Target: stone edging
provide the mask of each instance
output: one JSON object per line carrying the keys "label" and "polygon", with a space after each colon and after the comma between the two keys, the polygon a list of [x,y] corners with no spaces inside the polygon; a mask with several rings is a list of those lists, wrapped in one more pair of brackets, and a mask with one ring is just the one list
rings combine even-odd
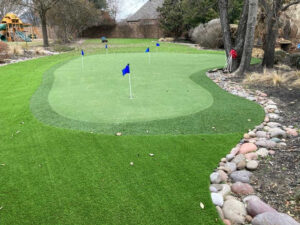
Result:
{"label": "stone edging", "polygon": [[286,138],[294,136],[298,136],[298,131],[291,126],[287,127],[281,124],[282,118],[275,102],[269,99],[265,93],[259,91],[253,92],[249,90],[245,90],[241,86],[234,82],[227,80],[231,75],[229,74],[225,76],[222,72],[214,71],[206,75],[222,88],[231,93],[255,102],[264,107],[266,115],[263,123],[257,126],[252,130],[245,134],[243,139],[221,160],[218,167],[210,176],[210,190],[212,200],[220,217],[226,225],[237,224],[268,225],[300,225],[300,224],[287,214],[280,213],[257,197],[253,188],[249,183],[252,175],[252,171],[257,169],[259,165],[259,159],[275,154],[275,150],[281,149],[286,147]]}

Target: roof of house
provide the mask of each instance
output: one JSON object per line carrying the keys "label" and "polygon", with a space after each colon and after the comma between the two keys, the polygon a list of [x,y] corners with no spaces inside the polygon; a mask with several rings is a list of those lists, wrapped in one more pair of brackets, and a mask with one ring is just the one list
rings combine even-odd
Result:
{"label": "roof of house", "polygon": [[139,21],[140,20],[158,19],[159,15],[157,9],[163,5],[164,0],[150,0],[144,4],[136,13],[131,16],[127,18],[127,22]]}

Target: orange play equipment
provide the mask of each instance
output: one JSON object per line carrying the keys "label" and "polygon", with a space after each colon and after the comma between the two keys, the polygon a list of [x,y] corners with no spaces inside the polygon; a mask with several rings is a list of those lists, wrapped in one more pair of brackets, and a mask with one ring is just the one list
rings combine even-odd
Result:
{"label": "orange play equipment", "polygon": [[27,37],[25,32],[24,27],[31,27],[31,25],[29,24],[24,24],[15,14],[11,13],[8,13],[10,14],[5,15],[0,24],[0,40],[3,41],[10,41],[8,42],[17,41],[22,41],[31,42],[31,38]]}

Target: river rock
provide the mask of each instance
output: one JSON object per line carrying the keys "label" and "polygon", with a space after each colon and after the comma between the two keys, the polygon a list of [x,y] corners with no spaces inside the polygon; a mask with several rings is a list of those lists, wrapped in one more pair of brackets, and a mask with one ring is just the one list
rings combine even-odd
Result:
{"label": "river rock", "polygon": [[237,169],[239,170],[241,170],[245,169],[246,165],[246,160],[242,160],[244,161],[240,161],[237,165]]}
{"label": "river rock", "polygon": [[225,218],[230,220],[233,224],[244,224],[245,222],[245,216],[247,215],[245,207],[243,203],[239,201],[234,199],[229,199],[231,200],[226,200],[223,206],[223,210],[224,216]]}
{"label": "river rock", "polygon": [[255,153],[259,154],[257,155],[263,158],[267,157],[269,153],[267,149],[265,148],[261,148]]}
{"label": "river rock", "polygon": [[299,223],[293,219],[293,218],[286,214],[274,212],[266,212],[256,216],[252,221],[252,225],[300,225],[300,223]]}
{"label": "river rock", "polygon": [[228,175],[222,170],[218,170],[219,176],[220,174],[221,182],[223,182],[227,181],[228,177]]}
{"label": "river rock", "polygon": [[258,146],[271,149],[276,147],[276,142],[275,142],[268,140],[259,140],[256,142],[256,146],[257,144]]}
{"label": "river rock", "polygon": [[235,156],[234,154],[227,154],[226,157],[226,159],[228,162],[232,160]]}
{"label": "river rock", "polygon": [[256,152],[253,152],[246,154],[245,157],[247,160],[254,160],[258,159],[258,156]]}
{"label": "river rock", "polygon": [[230,153],[231,154],[235,155],[239,152],[240,148],[239,144],[238,146],[232,149]]}
{"label": "river rock", "polygon": [[229,173],[236,171],[236,164],[232,162],[227,162],[224,167],[225,167],[226,169],[227,167],[230,172]]}
{"label": "river rock", "polygon": [[226,225],[232,225],[230,221],[231,220],[225,219],[223,219],[223,223]]}
{"label": "river rock", "polygon": [[224,198],[231,193],[231,187],[227,184],[222,184],[222,188],[218,193],[222,195],[223,197]]}
{"label": "river rock", "polygon": [[249,183],[250,181],[250,179],[252,175],[252,173],[246,170],[239,170],[241,171],[236,171],[230,174],[230,177],[234,180],[232,181],[237,182],[239,181],[245,183]]}
{"label": "river rock", "polygon": [[275,122],[270,122],[266,124],[271,128],[274,128],[282,126],[280,125],[282,124]]}
{"label": "river rock", "polygon": [[269,131],[270,136],[272,137],[285,138],[286,136],[286,132],[281,129],[277,127],[275,128],[271,128]]}
{"label": "river rock", "polygon": [[246,195],[253,194],[254,192],[254,190],[252,186],[247,183],[237,182],[235,183],[231,186],[232,193],[233,192],[239,195]]}
{"label": "river rock", "polygon": [[256,170],[259,164],[258,161],[254,160],[249,160],[251,161],[247,162],[246,167],[247,169],[252,170]]}
{"label": "river rock", "polygon": [[251,152],[253,152],[257,150],[257,146],[255,144],[251,143],[246,143],[242,145],[239,151],[240,154],[245,154]]}
{"label": "river rock", "polygon": [[221,194],[217,193],[211,193],[211,195],[212,201],[214,205],[222,207],[224,202],[223,197]]}
{"label": "river rock", "polygon": [[215,172],[210,175],[210,179],[211,183],[216,184],[222,183],[221,182],[222,180],[220,174],[217,172]]}
{"label": "river rock", "polygon": [[268,116],[271,120],[279,120],[280,118],[280,116],[278,114],[274,113],[269,113]]}
{"label": "river rock", "polygon": [[224,219],[224,215],[222,209],[221,210],[220,206],[216,206],[216,209],[218,213],[220,218],[223,220]]}
{"label": "river rock", "polygon": [[280,139],[275,137],[276,138],[273,138],[270,140],[276,143],[278,143],[282,141]]}
{"label": "river rock", "polygon": [[255,217],[255,216],[265,212],[275,212],[277,211],[270,206],[261,200],[259,197],[253,195],[247,197],[243,200],[246,205],[247,213],[253,217]]}
{"label": "river rock", "polygon": [[257,131],[256,134],[258,138],[266,138],[267,136],[267,132],[263,131]]}
{"label": "river rock", "polygon": [[240,154],[236,156],[235,157],[232,161],[233,163],[237,164],[242,161],[245,160],[245,156],[242,154]]}
{"label": "river rock", "polygon": [[296,129],[288,128],[286,128],[286,131],[289,136],[292,136],[297,137],[298,135],[298,133]]}

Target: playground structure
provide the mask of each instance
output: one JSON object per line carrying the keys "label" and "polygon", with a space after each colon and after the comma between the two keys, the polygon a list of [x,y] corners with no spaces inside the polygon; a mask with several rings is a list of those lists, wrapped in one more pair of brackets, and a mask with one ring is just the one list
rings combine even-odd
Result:
{"label": "playground structure", "polygon": [[3,41],[7,42],[5,41],[11,42],[20,41],[31,42],[31,38],[27,37],[26,34],[25,27],[32,27],[30,26],[32,25],[23,23],[21,19],[16,16],[16,15],[12,13],[8,13],[10,14],[5,15],[0,24],[0,40]]}

